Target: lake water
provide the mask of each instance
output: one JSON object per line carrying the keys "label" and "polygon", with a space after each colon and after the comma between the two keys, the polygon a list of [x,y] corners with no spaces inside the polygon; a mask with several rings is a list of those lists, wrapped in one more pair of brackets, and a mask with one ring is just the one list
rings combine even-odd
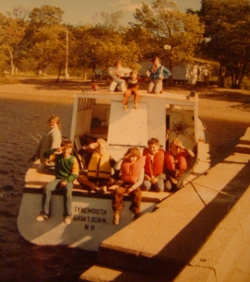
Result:
{"label": "lake water", "polygon": [[19,100],[1,98],[0,101],[0,174],[0,281],[4,282],[53,281],[76,281],[84,270],[90,267],[94,262],[96,257],[96,253],[89,252],[78,249],[71,249],[64,247],[44,247],[34,245],[24,240],[20,235],[17,228],[17,216],[21,199],[25,173],[29,166],[28,160],[34,154],[37,144],[36,140],[48,130],[47,120],[51,115],[55,114],[59,115],[62,121],[62,132],[65,137],[69,137],[69,130],[71,122],[72,104],[54,103]]}

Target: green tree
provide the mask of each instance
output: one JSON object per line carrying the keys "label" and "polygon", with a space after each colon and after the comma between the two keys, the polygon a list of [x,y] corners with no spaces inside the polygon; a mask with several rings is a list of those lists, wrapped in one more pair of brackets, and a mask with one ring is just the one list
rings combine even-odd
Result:
{"label": "green tree", "polygon": [[94,26],[79,26],[73,29],[72,35],[73,35],[75,60],[75,64],[78,68],[82,67],[85,73],[89,67],[93,74],[93,80],[96,68],[100,68],[104,72],[106,72],[108,67],[113,66],[115,62],[119,59],[123,60],[123,65],[132,68],[137,68],[139,67],[136,62],[138,61],[138,46],[133,42],[127,42],[126,37],[125,28],[119,24],[119,19],[121,19],[122,13],[118,12],[113,14],[103,13],[103,22],[99,23]]}
{"label": "green tree", "polygon": [[96,36],[97,42],[95,51],[97,55],[98,59],[98,64],[101,68],[106,70],[109,67],[114,65],[117,60],[122,60],[123,65],[132,69],[138,69],[139,67],[138,63],[139,55],[139,49],[137,44],[133,41],[127,40],[127,28],[118,23],[122,17],[122,12],[115,13],[107,14],[102,13],[103,23],[96,26],[98,29],[98,34],[102,36]]}
{"label": "green tree", "polygon": [[141,9],[136,9],[135,15],[136,23],[131,25],[129,32],[132,35],[130,36],[140,47],[140,54],[145,58],[154,55],[158,55],[164,60],[168,61],[168,66],[171,71],[173,66],[181,63],[193,61],[194,51],[197,45],[203,37],[204,25],[200,22],[199,17],[195,14],[188,13],[188,14],[180,12],[177,7],[176,4],[167,0],[156,0],[150,5],[143,3]]}
{"label": "green tree", "polygon": [[29,22],[29,26],[26,31],[25,42],[27,45],[30,53],[37,62],[37,69],[40,73],[44,73],[49,65],[52,64],[60,66],[59,71],[61,68],[61,62],[63,59],[65,63],[65,34],[66,28],[61,24],[63,12],[61,9],[62,8],[46,5],[39,8],[35,8],[30,12],[29,16],[30,20]]}
{"label": "green tree", "polygon": [[10,67],[10,74],[13,75],[15,66],[14,60],[15,56],[15,52],[17,49],[17,47],[24,35],[24,27],[19,23],[18,19],[13,18],[10,16],[6,16],[2,14],[0,14],[0,49],[2,54],[1,56],[2,60],[8,58],[9,63]]}
{"label": "green tree", "polygon": [[89,68],[93,67],[93,63],[95,60],[95,56],[94,49],[96,44],[96,40],[95,33],[92,27],[87,25],[83,25],[85,26],[70,27],[70,48],[69,50],[71,66],[72,67],[84,73],[82,75],[84,79],[87,73],[88,69]]}
{"label": "green tree", "polygon": [[248,0],[203,0],[201,9],[199,14],[201,18],[205,23],[206,26],[205,35],[210,40],[204,43],[203,48],[204,54],[213,59],[219,61],[220,65],[220,86],[224,86],[224,76],[231,76],[231,88],[240,88],[242,80],[250,71],[250,6]]}

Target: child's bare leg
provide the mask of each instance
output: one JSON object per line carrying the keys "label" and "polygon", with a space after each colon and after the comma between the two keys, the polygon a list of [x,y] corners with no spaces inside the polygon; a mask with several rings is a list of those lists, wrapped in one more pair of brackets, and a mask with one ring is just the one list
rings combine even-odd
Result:
{"label": "child's bare leg", "polygon": [[139,96],[139,91],[138,90],[134,90],[134,108],[137,109],[138,108]]}
{"label": "child's bare leg", "polygon": [[124,107],[122,107],[126,110],[128,107],[128,100],[131,95],[131,91],[130,90],[126,90],[124,94],[124,97],[123,101]]}
{"label": "child's bare leg", "polygon": [[123,104],[126,105],[128,104],[128,100],[131,95],[131,91],[130,90],[126,90],[124,94]]}

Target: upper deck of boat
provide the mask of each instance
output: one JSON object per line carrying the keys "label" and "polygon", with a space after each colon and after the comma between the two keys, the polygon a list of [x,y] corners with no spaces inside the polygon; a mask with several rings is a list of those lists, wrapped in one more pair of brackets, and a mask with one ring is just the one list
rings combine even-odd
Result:
{"label": "upper deck of boat", "polygon": [[[166,103],[180,105],[185,105],[190,106],[194,105],[198,102],[198,98],[197,95],[188,95],[180,93],[173,93],[165,91],[161,94],[151,94],[149,93],[145,90],[140,90],[139,92],[140,98],[140,102],[154,100],[161,100],[159,101],[165,100],[164,102]],[[105,100],[118,100],[122,101],[123,97],[123,92],[111,92],[107,90],[103,90],[91,91],[86,90],[80,93],[76,93],[72,96],[77,99],[82,98],[89,98]]]}

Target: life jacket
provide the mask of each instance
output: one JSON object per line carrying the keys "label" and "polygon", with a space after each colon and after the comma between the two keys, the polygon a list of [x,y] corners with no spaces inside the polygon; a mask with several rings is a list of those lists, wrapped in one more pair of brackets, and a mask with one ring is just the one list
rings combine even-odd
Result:
{"label": "life jacket", "polygon": [[165,154],[165,160],[167,168],[167,170],[171,171],[175,171],[176,169],[176,164],[174,156],[171,151],[166,151]]}
{"label": "life jacket", "polygon": [[107,151],[104,155],[100,156],[97,152],[93,152],[88,167],[88,171],[87,175],[88,177],[103,178],[110,178],[111,173],[110,156],[110,155]]}
{"label": "life jacket", "polygon": [[145,169],[145,174],[149,175],[150,177],[160,175],[164,170],[164,150],[160,149],[158,151],[153,157],[153,164],[151,168],[151,155],[147,147],[143,151],[143,156],[146,156],[146,161],[144,169]]}
{"label": "life jacket", "polygon": [[177,155],[177,160],[178,160],[177,164],[178,166],[178,170],[181,172],[183,172],[187,170],[187,155],[185,150],[181,150]]}
{"label": "life jacket", "polygon": [[122,162],[121,167],[121,179],[122,181],[130,183],[135,184],[137,181],[145,164],[145,158],[146,157],[142,156],[133,163],[128,162],[130,161],[125,160]]}
{"label": "life jacket", "polygon": [[167,170],[171,171],[175,171],[177,169],[180,171],[186,171],[187,167],[186,152],[185,150],[181,150],[176,156],[173,155],[171,151],[166,151],[165,156],[165,160],[167,168]]}

